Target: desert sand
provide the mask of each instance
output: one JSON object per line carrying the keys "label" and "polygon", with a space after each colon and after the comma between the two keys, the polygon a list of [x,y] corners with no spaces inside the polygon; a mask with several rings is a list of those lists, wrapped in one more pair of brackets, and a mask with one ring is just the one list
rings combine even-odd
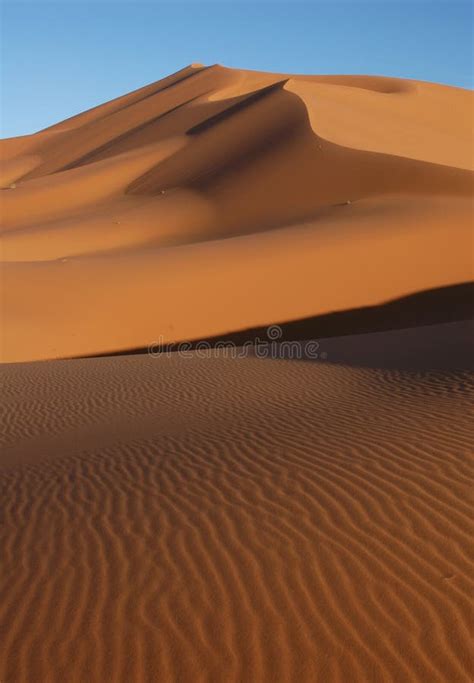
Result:
{"label": "desert sand", "polygon": [[[241,683],[245,682],[320,683],[469,683],[474,673],[470,644],[473,588],[472,427],[473,374],[472,205],[473,175],[472,92],[430,83],[370,76],[289,76],[194,64],[167,78],[32,135],[0,141],[2,234],[0,524],[0,683]],[[265,358],[262,343],[241,353],[214,349],[177,352],[176,342],[270,340],[267,326],[279,324],[282,332]],[[292,356],[280,341],[298,339]]]}
{"label": "desert sand", "polygon": [[389,78],[353,76],[292,76],[192,65],[179,73],[33,135],[1,141],[2,175],[0,196],[2,220],[2,358],[6,361],[36,360],[115,352],[145,347],[160,336],[165,343],[218,335],[243,329],[381,303],[418,292],[472,280],[473,153],[471,92],[433,84]]}
{"label": "desert sand", "polygon": [[473,330],[465,322],[324,340],[319,345],[327,360],[214,357],[214,350],[189,357],[143,355],[3,365],[0,369],[3,388],[2,425],[5,435],[1,458],[3,521],[0,679],[5,682],[278,681],[335,682],[470,681],[472,672],[469,650],[473,583],[471,486],[473,429],[468,413],[473,397],[470,344]]}

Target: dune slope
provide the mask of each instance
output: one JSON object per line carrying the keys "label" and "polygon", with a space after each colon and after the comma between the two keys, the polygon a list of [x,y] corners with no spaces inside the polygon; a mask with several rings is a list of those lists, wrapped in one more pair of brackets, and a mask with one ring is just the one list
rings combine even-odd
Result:
{"label": "dune slope", "polygon": [[471,485],[473,428],[467,412],[473,399],[471,329],[466,322],[431,327],[323,340],[319,351],[327,360],[217,356],[213,353],[153,358],[147,355],[2,365],[0,481],[4,520],[1,529],[2,574],[0,608],[0,680],[10,683],[55,682],[83,683],[181,681],[290,681],[334,683],[471,681],[473,671],[469,648],[473,581]]}
{"label": "dune slope", "polygon": [[2,242],[2,359],[10,361],[68,357],[144,347],[159,336],[166,342],[207,337],[255,326],[374,305],[422,291],[466,282],[472,278],[472,93],[459,89],[419,82],[368,76],[295,76],[192,65],[174,75],[32,135],[0,142]]}

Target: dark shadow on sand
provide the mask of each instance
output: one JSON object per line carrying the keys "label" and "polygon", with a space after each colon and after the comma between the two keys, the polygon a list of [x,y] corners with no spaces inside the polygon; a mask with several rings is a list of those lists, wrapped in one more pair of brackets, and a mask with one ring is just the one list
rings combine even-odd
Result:
{"label": "dark shadow on sand", "polygon": [[[469,282],[425,291],[393,300],[377,306],[370,306],[290,321],[274,323],[282,330],[277,342],[318,340],[320,353],[316,360],[320,361],[370,367],[391,367],[403,369],[444,368],[468,368],[473,366],[473,325],[468,322],[474,318],[474,283]],[[268,326],[260,326],[236,332],[153,347],[155,353],[179,351],[184,343],[186,351],[196,349],[204,342],[212,348],[227,343],[235,346],[252,345],[269,342]],[[113,353],[93,354],[93,357],[143,354],[149,352],[147,346]],[[291,359],[290,355],[282,344],[282,353],[276,352],[276,358]],[[382,333],[393,330],[398,332],[364,337],[370,333]],[[361,335],[358,339],[344,340],[346,335]],[[301,360],[312,360],[306,354],[302,353]],[[457,325],[444,324],[466,321]]]}

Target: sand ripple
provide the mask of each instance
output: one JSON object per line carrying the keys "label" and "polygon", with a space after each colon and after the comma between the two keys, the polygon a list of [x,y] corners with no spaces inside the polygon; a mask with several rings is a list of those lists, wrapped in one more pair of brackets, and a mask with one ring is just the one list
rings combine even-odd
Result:
{"label": "sand ripple", "polygon": [[[6,682],[203,681],[431,681],[470,681],[469,630],[472,589],[472,511],[468,502],[472,476],[472,427],[468,419],[473,377],[454,358],[452,369],[403,370],[394,361],[380,368],[338,362],[336,350],[333,362],[212,358],[153,358],[137,356],[36,363],[2,367],[4,443],[1,472],[2,527],[1,680]],[[331,340],[325,342],[331,361]]]}

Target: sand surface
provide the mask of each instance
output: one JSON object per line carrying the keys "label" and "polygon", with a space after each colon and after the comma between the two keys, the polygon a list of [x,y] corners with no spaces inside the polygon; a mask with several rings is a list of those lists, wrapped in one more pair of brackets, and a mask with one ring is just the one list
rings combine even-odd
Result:
{"label": "sand surface", "polygon": [[466,322],[320,341],[325,360],[217,356],[213,353],[152,357],[143,355],[2,365],[2,424],[4,438],[0,466],[3,505],[0,680],[5,683],[206,681],[371,682],[469,682],[473,673],[469,650],[473,580],[471,487],[473,426],[467,414],[473,399],[471,329]]}
{"label": "sand surface", "polygon": [[[473,386],[472,272],[473,177],[472,92],[434,84],[370,76],[292,76],[196,65],[30,136],[0,141],[1,276],[0,457],[0,683],[469,683],[474,674],[469,648],[473,622],[472,400]],[[185,340],[261,338],[277,342],[240,352],[139,353]]]}
{"label": "sand surface", "polygon": [[32,135],[0,142],[2,243],[2,358],[8,362],[89,355],[145,347],[158,337],[168,342],[212,336],[256,326],[374,305],[421,291],[465,282],[472,279],[473,97],[470,91],[422,82],[367,76],[296,76],[192,65],[174,75]]}

